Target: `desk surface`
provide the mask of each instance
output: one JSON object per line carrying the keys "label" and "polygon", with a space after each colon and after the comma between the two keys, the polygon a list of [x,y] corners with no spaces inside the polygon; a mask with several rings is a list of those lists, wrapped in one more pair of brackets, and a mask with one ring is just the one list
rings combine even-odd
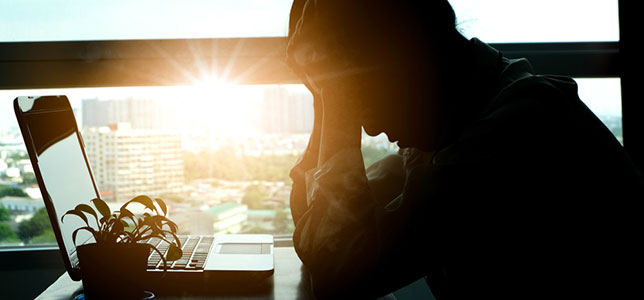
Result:
{"label": "desk surface", "polygon": [[[269,279],[272,283],[272,288],[260,294],[250,296],[246,295],[237,295],[228,293],[225,295],[217,295],[216,293],[204,294],[191,294],[186,292],[179,295],[170,295],[156,294],[156,299],[314,299],[308,288],[306,276],[302,271],[302,264],[292,247],[274,247],[275,261],[275,270],[271,279]],[[62,299],[67,300],[72,299],[82,291],[82,283],[74,281],[65,273],[35,299]]]}

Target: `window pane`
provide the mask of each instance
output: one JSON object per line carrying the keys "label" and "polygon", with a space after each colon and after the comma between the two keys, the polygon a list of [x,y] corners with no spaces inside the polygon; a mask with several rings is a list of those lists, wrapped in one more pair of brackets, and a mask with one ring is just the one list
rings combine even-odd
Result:
{"label": "window pane", "polygon": [[468,37],[477,37],[488,43],[546,42],[614,41],[619,40],[618,0],[543,0],[539,1],[527,0],[491,0],[487,1],[473,0],[449,0],[453,6],[457,15],[457,22],[461,32]]}
{"label": "window pane", "polygon": [[[21,95],[68,94],[83,136],[87,154],[102,197],[115,209],[136,195],[145,194],[164,199],[168,204],[170,217],[178,223],[180,234],[259,233],[291,235],[294,229],[289,207],[291,182],[288,176],[290,169],[306,147],[313,123],[312,96],[303,85],[219,85],[213,86],[73,89],[0,91],[0,174],[0,192],[11,197],[1,197],[0,230],[0,245],[32,245],[38,243],[55,243],[45,211],[37,212],[43,204],[12,108],[12,99]],[[37,230],[30,232],[23,230],[37,225]],[[39,221],[33,226],[24,225],[33,220]]]}
{"label": "window pane", "polygon": [[[168,202],[171,218],[178,223],[182,234],[250,233],[292,234],[293,228],[289,207],[291,183],[288,172],[306,147],[313,122],[312,95],[301,85],[221,85],[211,84],[186,87],[102,88],[0,91],[0,235],[0,246],[55,243],[37,185],[12,108],[12,99],[21,95],[65,94],[69,97],[83,134],[87,152],[101,195],[115,208],[135,195],[144,194],[162,198]],[[619,78],[577,78],[580,97],[622,142],[620,82]],[[362,150],[366,166],[397,150],[397,145],[388,142],[386,136],[369,137],[364,134]]]}
{"label": "window pane", "polygon": [[84,40],[206,38],[286,36],[288,29],[288,17],[292,0],[204,0],[160,1],[103,0],[93,1],[71,0],[24,1],[0,0],[0,42],[15,41],[61,41]]}
{"label": "window pane", "polygon": [[600,119],[605,124],[621,143],[623,143],[622,126],[621,91],[621,82],[619,78],[576,78],[575,80],[579,87],[578,92],[581,99]]}
{"label": "window pane", "polygon": [[[46,244],[55,242],[37,185],[12,108],[12,100],[19,95],[48,95],[63,94],[69,97],[82,133],[87,153],[101,196],[114,210],[136,195],[145,194],[164,199],[168,204],[171,218],[178,223],[180,234],[255,233],[268,233],[278,235],[292,235],[294,228],[289,207],[289,199],[292,182],[288,176],[290,169],[305,149],[313,124],[312,95],[303,85],[228,85],[210,82],[206,84],[184,87],[97,88],[0,91],[0,167],[1,193],[12,196],[1,198],[0,246]],[[397,149],[384,134],[376,137],[363,136],[364,161],[367,166]]]}
{"label": "window pane", "polygon": [[[37,1],[22,1],[0,0],[0,42],[13,41],[60,41],[83,40],[146,39],[252,37],[286,36],[288,27],[288,17],[292,0],[200,0],[166,1],[161,5],[156,1],[101,0],[97,1],[59,0]],[[457,14],[460,29],[468,37],[477,37],[487,42],[545,42],[568,41],[615,41],[619,39],[617,0],[545,0],[541,1],[521,0],[450,0]]]}

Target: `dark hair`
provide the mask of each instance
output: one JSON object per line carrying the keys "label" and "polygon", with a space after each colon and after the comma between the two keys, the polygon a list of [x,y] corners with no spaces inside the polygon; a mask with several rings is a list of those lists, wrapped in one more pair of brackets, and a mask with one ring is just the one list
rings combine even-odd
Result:
{"label": "dark hair", "polygon": [[299,35],[306,35],[311,39],[316,39],[318,43],[324,43],[326,39],[332,39],[336,47],[335,51],[340,51],[342,56],[352,55],[361,56],[373,49],[375,45],[382,47],[384,43],[390,43],[394,47],[400,42],[413,41],[415,45],[422,43],[443,43],[460,34],[456,29],[456,19],[454,11],[447,0],[295,0],[291,8],[289,24],[289,39],[293,39],[297,31],[302,31],[301,26],[308,27],[307,33]]}

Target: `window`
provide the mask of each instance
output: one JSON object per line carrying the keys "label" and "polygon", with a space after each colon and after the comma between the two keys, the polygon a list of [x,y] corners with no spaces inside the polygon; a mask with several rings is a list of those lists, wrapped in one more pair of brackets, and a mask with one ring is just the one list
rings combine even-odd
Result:
{"label": "window", "polygon": [[[213,111],[211,115],[190,119],[189,125],[173,117],[149,120],[139,117],[109,120],[129,124],[131,132],[148,127],[175,131],[179,125],[179,137],[118,135],[87,141],[87,148],[102,149],[106,160],[92,163],[95,174],[101,174],[105,196],[118,197],[115,186],[132,192],[135,187],[127,175],[155,187],[135,192],[154,192],[173,200],[176,210],[192,210],[216,217],[221,210],[246,210],[245,222],[256,222],[257,228],[238,226],[239,230],[288,233],[293,228],[283,227],[275,218],[290,218],[284,199],[291,185],[282,172],[306,146],[306,130],[291,132],[284,128],[306,128],[308,123],[281,123],[255,110],[267,97],[277,102],[300,96],[302,103],[311,99],[284,62],[285,37],[291,0],[179,1],[162,5],[149,1],[23,1],[0,1],[0,104],[0,169],[2,189],[33,198],[40,197],[28,168],[10,103],[16,95],[65,94],[70,96],[80,126],[91,127],[89,122],[106,117],[101,114],[85,119],[89,106],[131,101],[143,103],[164,113],[179,105],[181,110],[206,106]],[[617,66],[619,31],[616,0],[592,1],[503,1],[450,0],[456,11],[460,29],[467,37],[478,37],[494,46],[510,57],[528,57],[538,72],[574,76],[579,84],[581,97],[622,142],[620,75]],[[183,171],[178,168],[179,163],[156,166],[145,159],[159,154],[133,144],[157,138],[168,148],[180,149],[164,160],[183,160]],[[0,211],[0,237],[5,243],[20,244],[19,223],[37,218],[10,213],[11,222]],[[157,169],[167,173],[168,179],[182,181],[189,190],[167,194],[153,176]],[[363,141],[377,157],[397,150],[381,136]],[[207,233],[215,230],[213,222],[191,226],[191,233]],[[226,174],[220,164],[243,161],[248,170],[230,170]],[[282,174],[256,178],[248,178],[251,169],[261,167],[269,170],[267,174]],[[119,164],[119,160],[136,161],[147,174],[135,174],[136,170]],[[256,122],[273,122],[272,132],[255,133]],[[262,155],[273,155],[282,165],[263,164]],[[221,101],[231,95],[245,95],[238,101]],[[229,137],[242,135],[247,140],[233,141]],[[210,94],[218,94],[219,98],[205,102]],[[245,206],[226,207],[233,203],[242,204],[246,195]],[[39,242],[52,236],[43,231]],[[233,123],[239,132],[226,132]],[[251,121],[239,119],[236,115],[250,116]],[[251,199],[269,199],[257,205]],[[221,77],[234,87],[216,81]],[[214,123],[202,125],[207,116]],[[182,214],[177,214],[177,221],[182,222]],[[197,116],[206,111],[195,109]],[[126,132],[127,124],[118,128]],[[146,108],[136,113],[147,114]],[[271,212],[262,211],[270,206]]]}
{"label": "window", "polygon": [[576,78],[579,88],[579,95],[583,102],[591,109],[623,145],[622,113],[621,83],[619,78]]}
{"label": "window", "polygon": [[449,0],[456,12],[458,26],[463,34],[468,37],[477,37],[488,43],[580,42],[605,41],[619,41],[618,0],[543,0],[539,1],[495,0],[484,1],[470,0]]}
{"label": "window", "polygon": [[97,1],[61,0],[35,1],[24,1],[0,0],[0,19],[4,25],[0,29],[0,42],[124,40],[161,39],[218,38],[263,37],[286,36],[288,28],[288,17],[292,0],[215,0],[207,1],[199,0],[165,1],[161,4],[157,1],[102,0]]}
{"label": "window", "polygon": [[[136,195],[143,194],[162,198],[167,202],[172,219],[179,224],[179,234],[264,233],[285,236],[292,235],[294,228],[289,208],[289,197],[292,182],[288,176],[290,169],[305,149],[313,124],[313,107],[311,93],[303,85],[233,85],[209,83],[193,86],[14,90],[0,92],[0,103],[4,108],[0,116],[0,161],[4,167],[0,169],[3,193],[17,196],[0,199],[5,208],[3,222],[6,232],[0,238],[0,245],[28,246],[56,243],[33,174],[25,149],[11,106],[16,95],[42,95],[63,94],[69,97],[85,142],[87,155],[102,198],[115,209]],[[383,136],[371,138],[364,136],[365,164],[369,164],[397,149]]]}
{"label": "window", "polygon": [[[0,200],[4,209],[0,246],[55,244],[34,175],[10,104],[16,95],[64,94],[69,96],[86,144],[86,151],[103,199],[115,208],[138,194],[146,194],[167,200],[172,219],[177,221],[181,234],[251,233],[268,233],[278,235],[292,235],[293,227],[289,207],[291,183],[288,172],[306,146],[313,122],[312,95],[301,85],[196,85],[198,86],[18,90],[0,91],[0,105],[6,108],[0,112]],[[620,83],[618,78],[577,78],[580,97],[622,142]],[[363,151],[366,166],[397,149],[385,136],[371,137],[363,136]],[[104,151],[117,156],[103,155]]]}

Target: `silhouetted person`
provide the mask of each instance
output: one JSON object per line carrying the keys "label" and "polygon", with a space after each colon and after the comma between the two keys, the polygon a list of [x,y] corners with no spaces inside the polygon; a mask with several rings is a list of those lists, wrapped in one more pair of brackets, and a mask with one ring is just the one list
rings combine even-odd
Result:
{"label": "silhouetted person", "polygon": [[[616,138],[578,98],[576,82],[566,77],[534,75],[527,59],[510,60],[480,40],[464,38],[456,29],[454,12],[446,0],[425,1],[381,0],[295,1],[291,9],[288,54],[289,62],[314,95],[315,125],[306,151],[291,173],[294,183],[290,206],[296,226],[293,238],[296,251],[311,274],[313,291],[319,297],[347,299],[380,297],[424,276],[437,299],[580,299],[616,292],[625,286],[623,268],[629,262],[622,259],[632,220],[632,204],[644,198],[643,179]],[[386,157],[365,171],[361,153],[361,126],[370,136],[384,132],[401,147],[399,154]]]}

